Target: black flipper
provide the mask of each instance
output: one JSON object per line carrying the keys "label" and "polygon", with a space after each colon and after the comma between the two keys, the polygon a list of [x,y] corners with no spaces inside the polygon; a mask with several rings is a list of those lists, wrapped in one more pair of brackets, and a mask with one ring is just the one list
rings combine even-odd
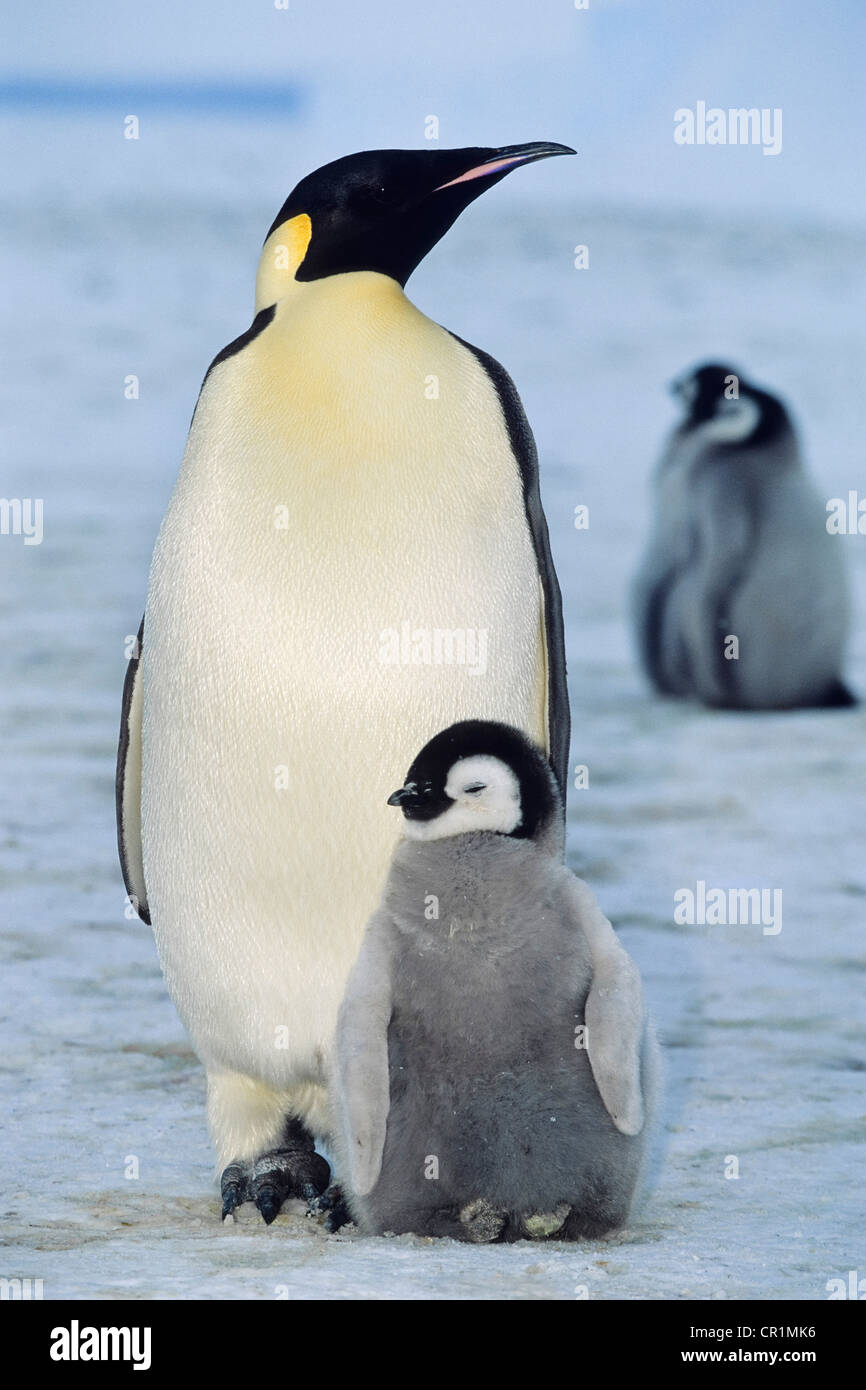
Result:
{"label": "black flipper", "polygon": [[[687,691],[711,707],[736,709],[747,704],[741,692],[737,660],[727,658],[725,639],[730,630],[732,612],[738,592],[747,579],[761,543],[762,510],[760,489],[744,471],[720,467],[717,453],[710,454],[699,475],[702,486],[699,517],[693,551],[692,602],[682,642],[691,666]],[[731,490],[744,499],[743,505],[732,508],[728,505]]]}
{"label": "black flipper", "polygon": [[453,337],[472,353],[490,378],[496,390],[505,421],[512,450],[520,470],[526,515],[533,543],[544,600],[548,677],[548,705],[549,759],[560,788],[564,811],[567,791],[570,736],[570,720],[561,593],[552,558],[547,524],[540,497],[537,448],[516,387],[505,369],[490,355],[452,333]]}
{"label": "black flipper", "polygon": [[274,319],[276,312],[275,303],[259,311],[255,316],[249,328],[221,350],[210,363],[205,374],[193,412],[193,419],[204,387],[212,371],[221,363],[240,352],[260,334]]}
{"label": "black flipper", "polygon": [[144,627],[143,618],[138,633],[135,653],[129,660],[123,688],[122,707],[116,775],[116,808],[118,847],[122,873],[128,896],[141,920],[150,925],[150,916],[144,879],[141,839],[141,727],[142,693],[138,679]]}
{"label": "black flipper", "polygon": [[[635,623],[639,658],[645,674],[659,693],[669,695],[682,694],[681,689],[671,677],[665,662],[663,639],[666,610],[672,591],[682,572],[672,563],[654,582],[640,593],[636,603]],[[686,654],[684,650],[681,654],[681,665]],[[682,674],[682,682],[687,678]]]}

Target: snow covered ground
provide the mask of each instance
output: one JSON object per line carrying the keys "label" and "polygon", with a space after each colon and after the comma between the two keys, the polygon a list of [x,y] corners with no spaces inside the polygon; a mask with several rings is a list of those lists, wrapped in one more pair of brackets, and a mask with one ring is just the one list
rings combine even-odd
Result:
{"label": "snow covered ground", "polygon": [[[562,197],[538,202],[520,174],[474,206],[419,271],[409,291],[425,311],[501,359],[516,379],[539,442],[545,502],[566,606],[573,720],[572,762],[589,766],[589,788],[570,794],[569,861],[592,885],[642,970],[667,1057],[668,1089],[654,1189],[631,1228],[606,1242],[475,1248],[408,1238],[366,1241],[349,1231],[331,1237],[299,1212],[285,1212],[269,1230],[248,1207],[233,1228],[221,1228],[205,1126],[203,1075],[166,995],[149,929],[126,917],[114,842],[113,774],[125,638],[138,627],[153,539],[181,456],[190,409],[210,356],[249,323],[257,246],[288,188],[255,154],[254,126],[227,133],[220,181],[192,188],[179,173],[194,147],[180,122],[164,170],[130,171],[131,151],[83,119],[59,141],[52,122],[3,120],[29,177],[4,187],[6,285],[20,330],[0,379],[13,425],[3,494],[44,499],[44,543],[0,538],[5,790],[2,829],[3,1002],[0,1041],[2,1276],[43,1278],[46,1298],[551,1299],[826,1298],[826,1280],[866,1269],[864,1242],[864,910],[866,906],[866,711],[736,716],[658,702],[645,689],[632,658],[625,597],[647,525],[646,479],[673,412],[664,383],[699,357],[727,357],[792,402],[822,497],[865,491],[866,237],[816,220],[793,225],[582,203],[576,168]],[[675,926],[673,893],[702,879],[710,885],[782,889],[783,928]],[[866,537],[840,537],[854,574],[857,604],[849,677],[866,694]],[[590,269],[573,269],[574,245],[590,246]],[[590,530],[574,530],[576,505],[589,505]],[[124,399],[124,379],[139,377],[139,400]]]}

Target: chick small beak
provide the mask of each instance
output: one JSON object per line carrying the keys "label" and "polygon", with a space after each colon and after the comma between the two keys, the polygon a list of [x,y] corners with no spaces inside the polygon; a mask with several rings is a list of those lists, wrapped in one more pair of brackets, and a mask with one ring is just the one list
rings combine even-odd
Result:
{"label": "chick small beak", "polygon": [[390,806],[398,806],[402,807],[408,804],[417,804],[421,799],[414,784],[407,784],[392,793],[388,798],[386,804]]}

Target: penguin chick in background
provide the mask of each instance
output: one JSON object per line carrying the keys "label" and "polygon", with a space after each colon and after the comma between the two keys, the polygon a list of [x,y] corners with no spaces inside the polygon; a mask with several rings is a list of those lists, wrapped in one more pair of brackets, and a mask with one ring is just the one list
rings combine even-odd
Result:
{"label": "penguin chick in background", "polygon": [[641,1173],[656,1102],[657,1048],[647,1021],[639,975],[587,888],[559,860],[559,791],[545,756],[522,732],[501,723],[466,720],[439,733],[418,754],[402,787],[388,799],[406,818],[379,907],[368,924],[339,1015],[334,1085],[339,1171],[349,1211],[365,1234],[410,1232],[476,1242],[556,1235],[559,1240],[598,1236],[626,1222]]}
{"label": "penguin chick in background", "polygon": [[803,466],[794,427],[783,403],[724,365],[705,365],[672,384],[687,411],[660,460],[654,480],[654,528],[633,591],[634,620],[641,665],[660,694],[695,698],[711,706],[750,709],[845,706],[856,702],[840,677],[850,618],[844,559],[836,539],[827,533],[825,510]]}

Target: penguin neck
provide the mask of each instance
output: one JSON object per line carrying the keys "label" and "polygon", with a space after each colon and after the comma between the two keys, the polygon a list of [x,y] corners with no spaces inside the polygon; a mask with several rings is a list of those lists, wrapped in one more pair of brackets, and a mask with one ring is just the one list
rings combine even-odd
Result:
{"label": "penguin neck", "polygon": [[296,274],[305,256],[311,237],[311,222],[307,214],[302,214],[277,227],[267,238],[260,258],[256,281],[255,314],[273,306],[299,307],[328,302],[344,301],[348,313],[354,307],[361,309],[374,302],[378,308],[389,301],[395,308],[409,303],[400,284],[388,275],[373,271],[350,271],[310,281],[297,281]]}
{"label": "penguin neck", "polygon": [[295,279],[295,275],[306,254],[312,234],[311,219],[305,214],[301,214],[280,225],[270,233],[263,247],[257,272],[255,302],[256,314],[285,298],[301,287]]}

